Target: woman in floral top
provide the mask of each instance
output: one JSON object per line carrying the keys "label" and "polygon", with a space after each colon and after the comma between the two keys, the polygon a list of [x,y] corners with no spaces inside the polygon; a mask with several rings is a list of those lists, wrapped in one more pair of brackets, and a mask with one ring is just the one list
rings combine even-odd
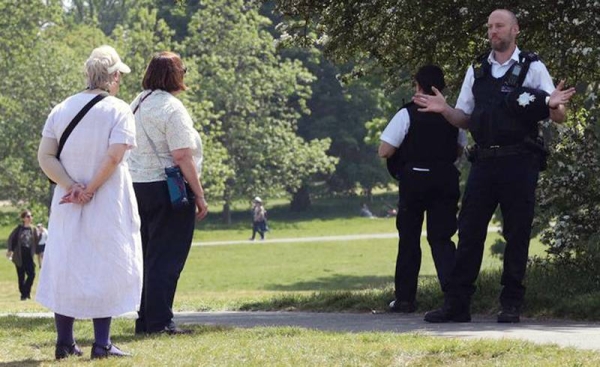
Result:
{"label": "woman in floral top", "polygon": [[[162,52],[155,55],[148,66],[142,84],[144,89],[131,104],[135,117],[138,148],[130,154],[129,163],[141,220],[141,230],[144,261],[144,278],[141,304],[135,329],[136,333],[157,333],[178,334],[189,332],[176,327],[173,321],[172,307],[178,280],[190,250],[196,219],[201,220],[206,216],[208,210],[199,176],[202,162],[202,144],[199,134],[193,127],[192,119],[183,104],[176,96],[187,88],[183,81],[186,70],[179,56],[171,52]],[[190,205],[174,208],[170,200],[164,168],[178,165],[185,179]]]}

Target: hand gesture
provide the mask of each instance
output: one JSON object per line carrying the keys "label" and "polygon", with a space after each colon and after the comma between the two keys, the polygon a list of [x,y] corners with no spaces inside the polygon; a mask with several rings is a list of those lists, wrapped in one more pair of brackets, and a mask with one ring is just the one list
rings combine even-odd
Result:
{"label": "hand gesture", "polygon": [[199,222],[200,221],[204,219],[208,213],[208,205],[204,197],[202,196],[196,196],[195,200],[195,204],[197,209],[196,214],[196,218]]}
{"label": "hand gesture", "polygon": [[556,109],[561,105],[566,104],[575,93],[575,88],[571,87],[563,90],[565,82],[565,80],[561,80],[557,87],[552,93],[548,102],[548,106],[552,109]]}
{"label": "hand gesture", "polygon": [[431,112],[442,113],[447,106],[446,99],[438,89],[432,86],[432,90],[435,94],[431,95],[420,93],[415,94],[412,98],[413,102],[422,108],[418,109],[418,111],[423,112]]}

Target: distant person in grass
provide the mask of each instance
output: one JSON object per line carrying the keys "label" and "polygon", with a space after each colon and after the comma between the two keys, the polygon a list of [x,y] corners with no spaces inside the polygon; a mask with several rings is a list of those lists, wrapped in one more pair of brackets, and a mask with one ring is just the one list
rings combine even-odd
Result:
{"label": "distant person in grass", "polygon": [[41,270],[42,265],[45,248],[45,246],[48,236],[48,232],[46,228],[44,227],[42,223],[38,223],[37,226],[38,233],[40,234],[40,240],[35,252],[36,252],[38,259],[38,263]]}
{"label": "distant person in grass", "polygon": [[[142,288],[142,254],[139,219],[131,177],[125,159],[129,150],[136,146],[134,119],[129,104],[115,97],[119,90],[122,74],[129,73],[131,69],[122,62],[115,49],[109,46],[102,46],[93,50],[86,62],[87,89],[69,97],[53,108],[45,123],[38,152],[39,164],[45,174],[57,184],[52,200],[49,222],[49,232],[43,267],[41,271],[36,300],[54,312],[57,335],[55,354],[56,360],[83,354],[74,340],[74,319],[93,319],[94,341],[91,350],[91,359],[130,356],[112,344],[110,336],[111,317],[138,310]],[[59,141],[76,115],[92,101],[97,101],[73,129],[58,158]]]}
{"label": "distant person in grass", "polygon": [[263,240],[265,239],[265,234],[268,230],[267,223],[267,212],[263,205],[262,199],[256,195],[252,202],[252,235],[249,240],[254,241],[257,233],[260,235],[260,239]]}
{"label": "distant person in grass", "polygon": [[22,301],[30,299],[31,290],[35,276],[35,271],[34,256],[40,239],[40,235],[36,228],[32,224],[32,215],[29,210],[25,210],[20,214],[21,222],[10,234],[8,241],[7,257],[12,260],[15,265],[18,277],[18,285]]}
{"label": "distant person in grass", "polygon": [[[466,143],[466,134],[450,124],[439,114],[419,112],[417,104],[411,102],[404,106],[391,120],[381,135],[379,155],[388,159],[388,170],[399,182],[399,200],[396,222],[399,238],[395,275],[395,298],[389,305],[390,311],[408,313],[416,311],[416,298],[418,278],[421,262],[421,252],[420,241],[424,217],[427,212],[427,235],[441,288],[444,289],[454,261],[455,245],[451,239],[457,228],[457,206],[460,194],[459,189],[459,173],[454,164]],[[418,93],[433,94],[432,87],[442,90],[445,86],[444,75],[439,66],[427,65],[419,69],[415,77],[415,88]]]}

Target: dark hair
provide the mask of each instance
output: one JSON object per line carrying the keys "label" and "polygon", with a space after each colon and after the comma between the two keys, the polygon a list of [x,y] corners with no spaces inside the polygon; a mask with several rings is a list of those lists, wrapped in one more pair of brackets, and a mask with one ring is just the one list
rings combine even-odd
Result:
{"label": "dark hair", "polygon": [[415,80],[423,90],[427,94],[433,95],[432,86],[436,87],[441,92],[445,87],[445,83],[443,71],[438,66],[434,65],[426,65],[419,69],[415,76]]}
{"label": "dark hair", "polygon": [[165,51],[154,55],[147,68],[143,79],[142,86],[145,89],[154,90],[159,89],[169,92],[182,91],[187,89],[183,81],[184,74],[186,73],[186,69],[183,65],[181,58],[176,53]]}
{"label": "dark hair", "polygon": [[23,219],[29,214],[32,213],[28,210],[23,210],[20,215],[20,218]]}

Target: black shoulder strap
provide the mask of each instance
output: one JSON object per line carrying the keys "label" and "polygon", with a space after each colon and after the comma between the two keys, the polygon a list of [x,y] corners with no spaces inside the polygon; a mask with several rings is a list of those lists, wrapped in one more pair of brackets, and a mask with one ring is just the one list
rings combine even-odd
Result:
{"label": "black shoulder strap", "polygon": [[489,73],[490,66],[488,61],[488,57],[490,53],[490,51],[488,51],[478,56],[477,56],[472,65],[474,73],[474,78],[478,79],[482,77],[487,73]]}
{"label": "black shoulder strap", "polygon": [[103,99],[108,96],[108,93],[102,92],[94,97],[94,98],[85,105],[73,119],[67,127],[61,136],[59,143],[57,154],[56,153],[56,158],[59,159],[60,155],[65,144],[68,138],[74,129],[81,120],[87,113],[95,104]]}
{"label": "black shoulder strap", "polygon": [[537,54],[533,52],[521,51],[519,55],[519,61],[522,65],[522,69],[520,73],[519,77],[516,84],[521,87],[527,74],[531,63],[535,61],[539,61],[539,58]]}

